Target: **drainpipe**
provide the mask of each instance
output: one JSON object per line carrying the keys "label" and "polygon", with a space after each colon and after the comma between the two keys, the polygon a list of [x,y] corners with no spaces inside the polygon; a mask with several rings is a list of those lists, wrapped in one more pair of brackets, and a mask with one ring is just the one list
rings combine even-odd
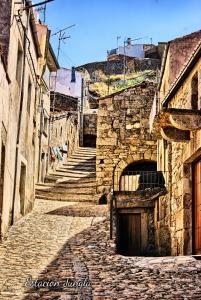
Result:
{"label": "drainpipe", "polygon": [[[11,225],[13,225],[14,221],[15,200],[16,196],[16,188],[17,172],[18,166],[19,150],[20,144],[19,146],[20,141],[20,137],[22,117],[22,112],[24,99],[25,71],[26,63],[27,39],[28,28],[29,24],[30,16],[30,11],[28,8],[27,13],[28,13],[26,23],[26,28],[22,23],[23,29],[23,46],[24,50],[23,61],[22,75],[21,80],[20,101],[19,118],[18,116],[17,133],[16,148],[15,157],[15,162],[14,181],[14,186],[13,195],[12,208]],[[20,21],[21,19],[20,12],[18,9],[18,14]]]}
{"label": "drainpipe", "polygon": [[51,115],[49,115],[49,120],[48,135],[48,155],[46,169],[46,176],[48,173],[49,169],[50,155],[50,145],[51,135],[50,137],[51,133],[51,127],[50,129],[51,123]]}
{"label": "drainpipe", "polygon": [[[43,101],[44,103],[43,99],[41,99],[39,104],[40,110],[40,123],[39,138],[39,150],[38,165],[38,182],[40,182],[40,175],[41,159],[41,148],[42,140],[41,142],[43,130],[42,126],[43,128]],[[42,91],[41,94],[42,96]]]}
{"label": "drainpipe", "polygon": [[83,115],[83,104],[84,90],[83,92],[84,88],[84,80],[82,77],[82,81],[81,94],[81,100],[80,115],[80,129],[79,127],[80,133],[80,137],[79,141],[80,139],[79,146],[82,147],[83,147],[83,118],[84,120]]}

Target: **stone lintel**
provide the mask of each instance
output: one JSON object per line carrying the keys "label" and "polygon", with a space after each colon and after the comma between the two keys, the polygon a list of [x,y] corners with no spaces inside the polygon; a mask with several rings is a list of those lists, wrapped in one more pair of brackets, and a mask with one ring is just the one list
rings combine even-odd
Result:
{"label": "stone lintel", "polygon": [[166,126],[168,127],[161,128],[161,134],[164,139],[171,142],[188,142],[190,139],[190,131],[186,130],[181,130],[171,126]]}
{"label": "stone lintel", "polygon": [[161,128],[168,127],[174,127],[181,130],[197,130],[201,128],[201,111],[199,110],[186,109],[176,108],[163,108],[153,117],[155,118],[151,121],[150,132],[153,134],[158,138],[161,138],[162,136],[161,132]]}
{"label": "stone lintel", "polygon": [[194,114],[196,115],[185,113],[181,113],[183,114],[171,114],[170,117],[170,121],[173,127],[174,127],[181,130],[197,130],[201,128],[201,115]]}

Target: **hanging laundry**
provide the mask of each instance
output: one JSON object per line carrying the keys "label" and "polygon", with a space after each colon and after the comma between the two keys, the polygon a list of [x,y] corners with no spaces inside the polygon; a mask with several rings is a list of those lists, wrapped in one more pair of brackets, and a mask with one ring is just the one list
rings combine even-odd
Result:
{"label": "hanging laundry", "polygon": [[61,153],[59,147],[54,147],[56,148],[57,158],[58,160],[63,161],[63,158]]}

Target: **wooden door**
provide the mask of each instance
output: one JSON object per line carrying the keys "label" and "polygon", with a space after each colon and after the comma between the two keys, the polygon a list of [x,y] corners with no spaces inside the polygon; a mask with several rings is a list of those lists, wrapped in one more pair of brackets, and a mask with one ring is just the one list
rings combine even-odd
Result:
{"label": "wooden door", "polygon": [[141,214],[139,213],[119,213],[117,216],[117,253],[128,256],[136,256],[141,255]]}
{"label": "wooden door", "polygon": [[194,198],[194,250],[195,254],[201,254],[201,160],[200,160],[196,163],[195,164],[193,170],[194,178],[193,182]]}

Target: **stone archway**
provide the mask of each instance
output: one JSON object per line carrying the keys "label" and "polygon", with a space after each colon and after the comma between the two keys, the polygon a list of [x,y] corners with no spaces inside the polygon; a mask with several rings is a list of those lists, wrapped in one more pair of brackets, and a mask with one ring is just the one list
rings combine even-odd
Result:
{"label": "stone archway", "polygon": [[144,161],[145,162],[154,162],[156,165],[157,163],[156,155],[152,154],[149,155],[142,159],[139,155],[140,154],[133,154],[135,155],[130,155],[126,158],[120,161],[119,162],[116,166],[113,173],[113,177],[114,191],[119,191],[119,182],[122,175],[125,169],[129,167],[129,165],[136,164]]}

